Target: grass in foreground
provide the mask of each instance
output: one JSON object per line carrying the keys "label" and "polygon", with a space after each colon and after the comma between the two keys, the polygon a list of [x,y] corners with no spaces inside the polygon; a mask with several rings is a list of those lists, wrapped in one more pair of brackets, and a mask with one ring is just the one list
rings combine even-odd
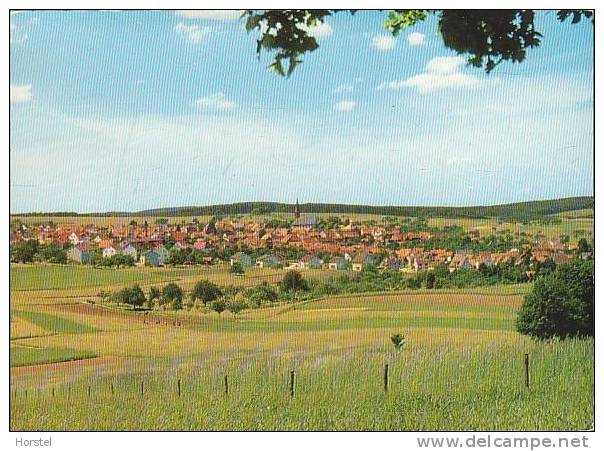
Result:
{"label": "grass in foreground", "polygon": [[[377,350],[352,349],[348,352],[320,352],[310,355],[271,353],[230,360],[189,370],[175,370],[168,361],[162,370],[113,376],[92,376],[86,380],[54,387],[57,394],[51,396],[49,386],[36,397],[25,398],[23,391],[12,391],[11,430],[348,430],[585,430],[593,427],[594,411],[593,340],[569,340],[563,342],[541,343],[531,342],[492,348],[485,346],[470,348],[410,349],[396,354],[384,348]],[[531,355],[531,386],[524,387],[523,356],[525,351]],[[390,364],[389,391],[384,393],[383,374],[385,362]],[[296,370],[295,395],[290,398],[289,369]],[[225,394],[224,375],[229,377],[229,394]],[[182,391],[178,396],[178,380]]]}

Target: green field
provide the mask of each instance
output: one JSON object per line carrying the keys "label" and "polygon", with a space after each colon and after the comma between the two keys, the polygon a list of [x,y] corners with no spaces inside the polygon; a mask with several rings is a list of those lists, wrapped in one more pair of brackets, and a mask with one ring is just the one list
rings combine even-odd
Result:
{"label": "green field", "polygon": [[110,268],[96,268],[88,266],[72,265],[19,265],[12,268],[10,276],[11,291],[34,290],[62,290],[75,288],[98,287],[138,283],[145,283],[164,282],[175,280],[182,274],[188,274],[188,270],[176,271],[172,270],[128,268],[117,271]]}
{"label": "green field", "polygon": [[18,318],[34,325],[49,333],[56,334],[72,334],[92,332],[96,330],[95,328],[85,324],[75,322],[62,317],[45,313],[32,311],[15,310],[11,313]]}
{"label": "green field", "polygon": [[[209,313],[202,310],[142,313],[89,303],[91,293],[103,289],[111,290],[136,277],[141,286],[174,280],[188,288],[202,276],[224,284],[230,280],[225,268],[142,270],[108,270],[100,286],[92,268],[78,268],[85,276],[76,283],[63,279],[61,289],[52,289],[73,267],[11,266],[11,430],[536,430],[581,430],[593,428],[594,353],[592,339],[537,343],[514,331],[515,315],[530,285],[491,287],[462,290],[426,290],[334,296],[300,303],[246,310],[238,315]],[[266,281],[274,284],[281,276],[280,272],[256,269],[237,279],[244,287]],[[406,341],[402,351],[395,351],[389,340],[392,333],[403,333]],[[530,355],[530,387],[524,386],[524,354]],[[389,387],[384,391],[384,365],[389,364]],[[295,372],[294,397],[290,390],[290,370]],[[36,283],[29,281],[27,274],[37,274]],[[225,392],[224,376],[228,378],[228,396]]]}
{"label": "green field", "polygon": [[16,346],[11,346],[10,351],[11,367],[15,367],[33,365],[37,365],[50,363],[71,361],[95,357],[96,355],[90,352],[67,349],[51,348],[31,348]]}

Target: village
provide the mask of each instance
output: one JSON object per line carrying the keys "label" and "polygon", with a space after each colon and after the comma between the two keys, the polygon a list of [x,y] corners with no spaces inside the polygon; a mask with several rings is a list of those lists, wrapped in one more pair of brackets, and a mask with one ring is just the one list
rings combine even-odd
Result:
{"label": "village", "polygon": [[587,258],[590,254],[585,246],[570,245],[567,237],[548,239],[542,236],[517,241],[514,246],[504,250],[490,249],[478,233],[468,232],[463,236],[469,243],[478,244],[479,251],[461,247],[450,248],[434,247],[434,229],[407,231],[395,224],[369,224],[365,222],[333,221],[329,224],[312,215],[302,215],[297,204],[289,221],[257,220],[251,217],[232,219],[211,219],[205,224],[195,218],[185,223],[170,223],[166,220],[158,220],[153,226],[146,222],[103,226],[48,222],[37,226],[20,225],[11,229],[11,244],[31,240],[37,241],[40,245],[55,246],[64,250],[69,261],[81,264],[94,264],[123,256],[119,264],[155,267],[171,264],[202,264],[209,265],[225,262],[243,269],[253,266],[263,268],[350,270],[357,271],[370,267],[413,273],[445,266],[451,272],[461,269],[478,269],[482,266],[491,267],[500,263],[543,262],[550,260],[557,264],[562,264],[577,256]]}

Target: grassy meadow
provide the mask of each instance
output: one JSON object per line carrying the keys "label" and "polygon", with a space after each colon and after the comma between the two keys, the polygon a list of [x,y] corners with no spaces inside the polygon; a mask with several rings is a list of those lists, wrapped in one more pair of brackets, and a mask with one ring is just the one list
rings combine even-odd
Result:
{"label": "grassy meadow", "polygon": [[[503,430],[581,430],[593,428],[594,355],[593,340],[569,340],[557,342],[535,342],[514,331],[515,315],[530,284],[460,290],[425,290],[333,296],[295,304],[283,304],[245,311],[237,315],[210,313],[199,310],[171,312],[135,312],[98,304],[93,295],[101,289],[111,291],[135,281],[146,287],[174,281],[187,288],[203,277],[225,286],[233,279],[246,286],[279,280],[283,272],[255,268],[239,278],[228,274],[226,268],[120,269],[103,270],[73,266],[11,266],[11,406],[10,425],[12,430]],[[405,334],[403,350],[395,351],[389,337],[395,333]],[[523,355],[530,356],[530,387],[525,387]],[[384,368],[388,364],[388,390],[384,391]],[[320,272],[304,272],[307,277],[323,277]],[[294,374],[293,398],[290,384],[291,370]]]}

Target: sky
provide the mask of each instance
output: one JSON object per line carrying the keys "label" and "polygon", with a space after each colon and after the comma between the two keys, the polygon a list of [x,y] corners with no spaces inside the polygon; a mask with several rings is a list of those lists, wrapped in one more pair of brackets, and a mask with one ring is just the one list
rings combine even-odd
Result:
{"label": "sky", "polygon": [[312,202],[382,205],[482,205],[593,194],[593,25],[586,20],[576,25],[556,21],[555,12],[538,12],[536,29],[544,35],[540,48],[530,49],[523,64],[502,63],[489,76],[481,69],[466,67],[465,59],[443,45],[433,18],[392,37],[384,28],[385,13],[366,11],[353,15],[339,12],[311,31],[321,47],[308,55],[288,80],[269,71],[270,56],[256,57],[256,34],[246,32],[235,11],[35,11],[12,13],[10,19],[10,212],[53,211],[102,212],[251,201]]}

